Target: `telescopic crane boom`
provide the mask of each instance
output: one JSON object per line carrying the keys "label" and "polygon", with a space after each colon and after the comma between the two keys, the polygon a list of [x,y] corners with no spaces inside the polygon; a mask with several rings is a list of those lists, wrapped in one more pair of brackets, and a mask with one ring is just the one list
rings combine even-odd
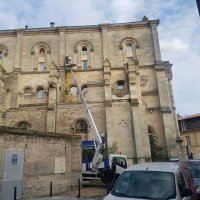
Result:
{"label": "telescopic crane boom", "polygon": [[71,72],[71,74],[73,78],[75,84],[77,88],[78,92],[80,95],[81,102],[82,102],[90,125],[92,130],[93,136],[94,134],[96,144],[95,149],[95,153],[92,162],[92,171],[97,172],[98,170],[98,168],[103,159],[103,156],[101,152],[102,150],[103,144],[102,140],[98,131],[91,113],[89,108],[87,104],[84,96],[77,82],[74,74],[72,68],[73,65],[71,64],[65,64],[66,70]]}

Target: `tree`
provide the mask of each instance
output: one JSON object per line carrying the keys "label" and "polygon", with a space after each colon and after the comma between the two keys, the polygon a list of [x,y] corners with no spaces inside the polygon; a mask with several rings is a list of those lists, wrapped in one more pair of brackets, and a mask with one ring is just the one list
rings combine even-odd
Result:
{"label": "tree", "polygon": [[103,156],[104,158],[108,158],[109,153],[110,154],[114,154],[117,153],[118,149],[117,143],[116,142],[112,143],[112,144],[113,145],[105,147],[103,151]]}
{"label": "tree", "polygon": [[159,145],[158,138],[154,135],[156,134],[150,134],[149,137],[150,143],[151,153],[152,161],[156,161],[163,160],[163,157],[162,152],[163,148]]}

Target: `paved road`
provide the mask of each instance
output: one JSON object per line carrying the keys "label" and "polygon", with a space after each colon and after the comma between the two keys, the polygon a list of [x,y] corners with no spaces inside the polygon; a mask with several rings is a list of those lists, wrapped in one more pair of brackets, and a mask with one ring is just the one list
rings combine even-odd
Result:
{"label": "paved road", "polygon": [[103,196],[99,197],[95,197],[89,198],[85,197],[87,198],[81,197],[80,198],[74,197],[48,197],[33,199],[29,199],[32,200],[102,200],[103,198]]}
{"label": "paved road", "polygon": [[81,188],[81,197],[79,198],[77,198],[78,192],[78,190],[68,191],[70,192],[65,192],[59,195],[53,197],[49,197],[33,198],[29,200],[102,200],[106,194],[107,190],[106,192],[105,186],[95,186],[93,187],[85,187]]}

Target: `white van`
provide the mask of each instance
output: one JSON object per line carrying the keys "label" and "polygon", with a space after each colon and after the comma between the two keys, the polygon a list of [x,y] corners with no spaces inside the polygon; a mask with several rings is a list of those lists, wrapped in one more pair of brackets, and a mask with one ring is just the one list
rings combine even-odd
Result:
{"label": "white van", "polygon": [[189,199],[194,200],[196,199],[195,188],[193,180],[189,171],[185,164],[170,162],[153,162],[151,163],[143,163],[134,165],[125,170],[122,174],[117,181],[110,194],[105,197],[104,200],[120,200],[139,199],[137,200],[146,199],[153,199],[162,200],[167,199],[182,200],[182,199],[189,200]]}

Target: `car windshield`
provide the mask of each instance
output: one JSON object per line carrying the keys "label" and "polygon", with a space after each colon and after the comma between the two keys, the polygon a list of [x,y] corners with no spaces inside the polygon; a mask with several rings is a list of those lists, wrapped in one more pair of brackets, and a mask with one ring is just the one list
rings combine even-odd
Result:
{"label": "car windshield", "polygon": [[175,174],[167,172],[151,171],[125,171],[120,177],[116,184],[111,193],[115,196],[120,197],[132,198],[151,199],[168,199],[175,198],[176,194],[175,186],[174,175]]}
{"label": "car windshield", "polygon": [[187,164],[189,169],[191,173],[193,178],[200,178],[200,162],[196,163],[198,162],[194,163],[196,162],[188,162]]}

